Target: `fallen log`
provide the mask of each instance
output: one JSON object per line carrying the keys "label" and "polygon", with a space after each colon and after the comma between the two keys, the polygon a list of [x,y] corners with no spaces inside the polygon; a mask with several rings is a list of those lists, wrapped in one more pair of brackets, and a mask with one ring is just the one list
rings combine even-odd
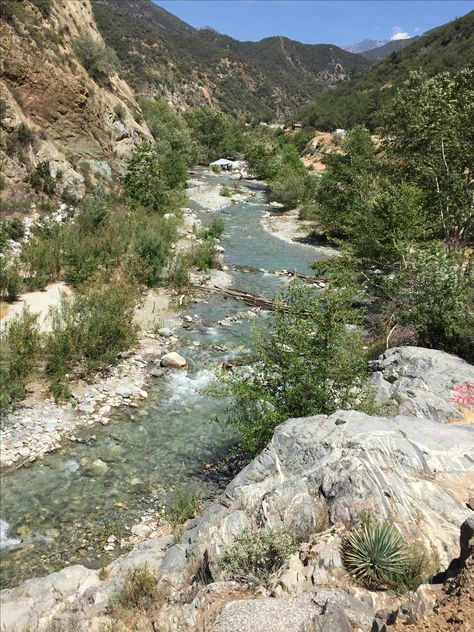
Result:
{"label": "fallen log", "polygon": [[251,306],[258,307],[271,312],[274,308],[274,301],[270,299],[245,292],[232,288],[223,288],[216,285],[212,288],[204,287],[199,289],[209,292],[219,294],[225,298],[232,298],[236,300],[240,300]]}

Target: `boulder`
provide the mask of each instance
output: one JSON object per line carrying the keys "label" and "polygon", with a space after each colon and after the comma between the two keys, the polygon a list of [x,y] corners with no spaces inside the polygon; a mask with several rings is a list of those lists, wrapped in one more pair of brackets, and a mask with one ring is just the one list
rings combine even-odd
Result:
{"label": "boulder", "polygon": [[171,328],[167,327],[163,327],[158,330],[158,334],[163,337],[167,337],[168,338],[172,336],[173,334]]}
{"label": "boulder", "polygon": [[161,357],[160,361],[160,365],[167,368],[176,369],[183,369],[187,368],[188,364],[185,358],[179,354],[175,352],[170,352]]}
{"label": "boulder", "polygon": [[408,346],[389,349],[370,365],[374,372],[369,382],[375,396],[376,403],[380,405],[388,405],[393,413],[428,418],[441,423],[462,419],[473,422],[474,367],[458,357],[441,351]]}

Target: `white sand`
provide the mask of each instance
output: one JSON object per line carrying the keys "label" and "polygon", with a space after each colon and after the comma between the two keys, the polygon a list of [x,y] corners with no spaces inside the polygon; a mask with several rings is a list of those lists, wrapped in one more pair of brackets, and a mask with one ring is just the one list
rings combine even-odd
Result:
{"label": "white sand", "polygon": [[31,312],[38,315],[38,323],[41,331],[49,331],[51,326],[50,320],[48,314],[50,307],[57,306],[60,301],[61,293],[68,295],[72,294],[71,289],[62,282],[49,285],[44,291],[35,291],[22,294],[17,302],[11,304],[1,303],[1,314],[0,323],[3,325],[8,322],[15,316],[21,313],[24,307],[28,307]]}

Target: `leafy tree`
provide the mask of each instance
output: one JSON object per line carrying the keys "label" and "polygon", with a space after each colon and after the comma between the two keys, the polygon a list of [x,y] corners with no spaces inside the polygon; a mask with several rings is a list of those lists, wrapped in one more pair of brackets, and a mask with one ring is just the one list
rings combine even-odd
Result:
{"label": "leafy tree", "polygon": [[473,148],[474,144],[474,68],[467,68],[455,74],[443,73],[430,78],[420,71],[412,72],[408,80],[398,92],[390,106],[385,112],[383,121],[384,151],[395,173],[415,181],[426,192],[427,204],[433,223],[439,227],[448,246],[456,248],[473,242],[473,197],[472,184],[474,176]]}
{"label": "leafy tree", "polygon": [[134,205],[142,205],[147,208],[162,214],[165,212],[165,204],[168,198],[167,193],[167,185],[164,173],[162,167],[162,159],[151,144],[146,143],[137,147],[133,155],[129,161],[127,170],[124,181],[125,192],[129,202]]}
{"label": "leafy tree", "polygon": [[403,182],[394,186],[385,180],[381,180],[367,199],[348,220],[347,229],[349,242],[354,256],[364,265],[375,265],[379,267],[396,264],[416,241],[424,235],[429,226],[427,215],[425,208],[425,195],[419,187]]}
{"label": "leafy tree", "polygon": [[321,178],[316,197],[319,219],[323,227],[330,232],[341,235],[347,235],[349,231],[354,216],[361,212],[367,202],[368,193],[372,187],[377,163],[375,148],[368,131],[363,126],[356,126],[348,135],[342,145],[342,153],[328,155],[326,159],[326,168]]}
{"label": "leafy tree", "polygon": [[474,289],[472,269],[460,266],[457,260],[442,245],[436,244],[432,248],[418,249],[412,252],[399,272],[394,278],[387,283],[387,291],[388,301],[386,307],[387,313],[395,317],[397,322],[413,329],[421,345],[437,348],[456,353],[472,361],[474,357]]}
{"label": "leafy tree", "polygon": [[269,441],[276,426],[288,418],[321,413],[329,414],[338,408],[350,406],[357,397],[355,387],[366,371],[365,354],[359,327],[360,311],[352,307],[353,293],[352,288],[328,289],[320,296],[308,287],[295,283],[277,297],[274,314],[269,331],[265,328],[254,330],[253,341],[258,360],[252,367],[242,372],[222,374],[222,388],[217,388],[217,393],[230,395],[232,399],[227,422],[240,431],[242,448],[250,455],[258,453]]}

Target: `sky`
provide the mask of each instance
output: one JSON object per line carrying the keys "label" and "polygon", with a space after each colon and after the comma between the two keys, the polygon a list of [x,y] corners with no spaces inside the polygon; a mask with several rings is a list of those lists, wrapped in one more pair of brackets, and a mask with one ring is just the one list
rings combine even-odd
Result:
{"label": "sky", "polygon": [[379,40],[401,39],[417,35],[461,16],[474,9],[474,0],[187,0],[153,0],[158,4],[191,25],[197,27],[211,27],[223,34],[242,40],[257,40],[274,35],[282,35],[306,43],[331,43],[341,46],[352,44],[367,38]]}

